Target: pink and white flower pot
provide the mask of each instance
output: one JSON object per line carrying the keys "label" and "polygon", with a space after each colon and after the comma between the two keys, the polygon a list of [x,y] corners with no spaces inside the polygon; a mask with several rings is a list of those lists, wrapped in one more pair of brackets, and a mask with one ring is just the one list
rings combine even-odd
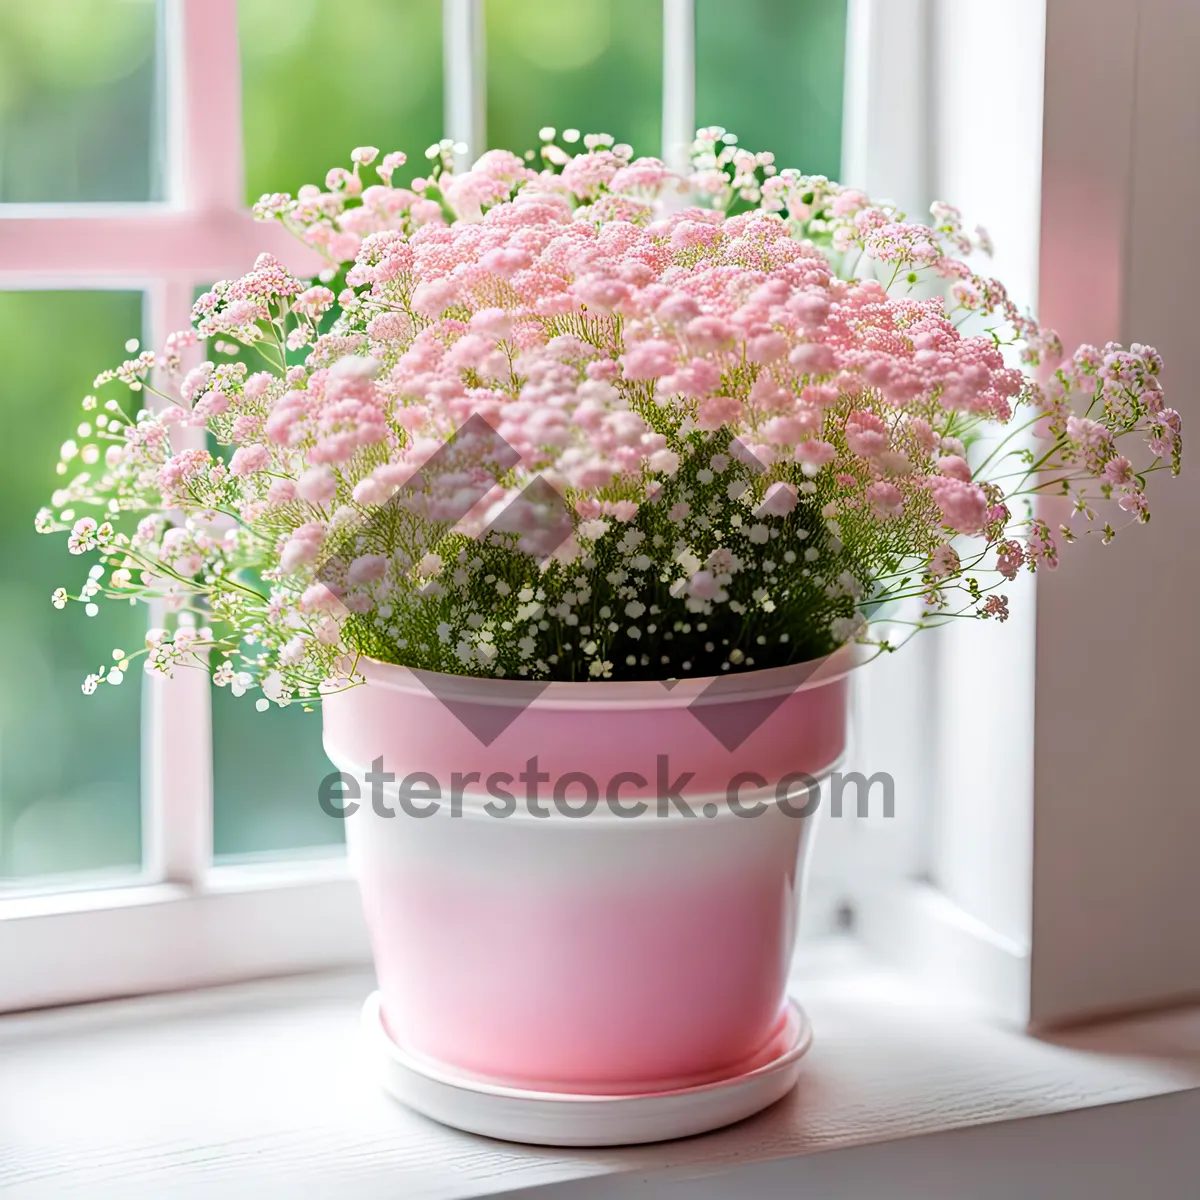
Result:
{"label": "pink and white flower pot", "polygon": [[[549,1092],[600,1095],[657,1093],[722,1078],[756,1057],[778,1032],[797,923],[802,877],[815,823],[803,790],[779,804],[775,786],[787,775],[823,776],[845,748],[849,654],[841,652],[820,663],[748,673],[720,680],[719,705],[707,706],[709,681],[555,684],[428,675],[370,661],[361,667],[367,683],[325,699],[323,741],[335,766],[360,780],[359,806],[346,819],[348,850],[361,891],[375,959],[386,1029],[403,1048],[463,1075]],[[367,774],[378,761],[398,779],[378,785],[386,817],[373,808]],[[398,790],[407,776],[409,808],[427,808],[438,784],[441,806],[418,817],[400,808]],[[647,803],[639,816],[621,816],[606,803],[610,792],[625,808]],[[536,758],[538,799],[530,812],[530,760]],[[513,794],[515,812],[489,815],[508,806],[487,790]],[[564,808],[593,809],[572,817],[555,806],[556,787]],[[659,791],[676,796],[661,806]]]}

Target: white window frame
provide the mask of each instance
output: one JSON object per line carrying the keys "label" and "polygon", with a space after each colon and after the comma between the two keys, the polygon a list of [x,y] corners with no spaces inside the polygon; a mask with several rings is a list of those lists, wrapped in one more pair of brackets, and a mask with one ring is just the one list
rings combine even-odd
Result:
{"label": "white window frame", "polygon": [[[1054,683],[1044,664],[1078,670],[1080,651],[1034,661],[1034,635],[1064,639],[1062,604],[1049,606],[1030,584],[1009,627],[930,634],[857,680],[860,726],[870,727],[855,765],[897,776],[897,819],[827,822],[814,860],[805,927],[822,932],[848,909],[863,940],[873,948],[1012,1021],[1062,1019],[1095,1003],[1088,980],[1100,979],[1103,1004],[1142,1003],[1200,985],[1196,953],[1139,989],[1104,974],[1102,944],[1089,960],[1044,921],[1037,927],[1040,966],[1033,972],[1035,844],[1040,911],[1069,912],[1072,895],[1055,883],[1055,870],[1074,853],[1068,826],[1034,822],[1034,785],[1046,806],[1071,778],[1071,759],[1054,748],[1068,723],[1051,709],[1035,705]],[[1134,65],[1151,50],[1135,16],[1089,25],[1090,0],[1016,0],[1008,7],[963,0],[849,0],[842,178],[919,214],[940,191],[981,218],[1014,254],[996,267],[1022,301],[1042,299],[1047,318],[1078,339],[1100,341],[1123,332],[1128,281],[1121,273],[1081,314],[1066,282],[1090,249],[1038,258],[1042,226],[1053,236],[1072,220],[1069,172],[1058,161],[1068,151],[1098,194],[1114,195],[1110,174],[1132,180],[1135,154],[1114,164],[1107,120],[1143,96]],[[145,871],[134,885],[0,897],[0,1011],[367,962],[370,952],[345,857],[237,865],[213,865],[210,689],[206,675],[186,673],[147,685],[144,729]],[[243,201],[240,81],[236,0],[163,0],[169,115],[167,200],[159,204],[0,206],[0,288],[133,288],[145,292],[150,341],[187,325],[194,287],[238,273],[264,249],[302,276],[315,272],[314,258],[279,228],[253,223]],[[483,0],[443,0],[446,133],[472,151],[484,144]],[[694,128],[694,0],[664,0],[663,157],[681,166]],[[982,676],[1002,692],[1014,722],[995,745],[980,744],[963,715]],[[1129,255],[1132,183],[1109,217],[1114,255]],[[1185,0],[1136,0],[1161,25],[1172,11],[1200,38],[1200,20]],[[991,73],[992,111],[953,100],[972,72]],[[1135,863],[1134,882],[1152,888],[1166,851]],[[1131,951],[1145,927],[1116,914],[1120,942]],[[997,205],[994,159],[1010,164],[1005,197]],[[1087,50],[1111,67],[1099,74],[1078,47],[1077,30],[1087,27]],[[1106,865],[1118,847],[1102,838],[1086,851]],[[1045,171],[1041,145],[1043,48],[1046,54]],[[1179,907],[1172,935],[1185,947],[1187,906]],[[979,154],[978,129],[988,121],[999,137]],[[1086,94],[1103,114],[1089,122],[1077,96]],[[1132,121],[1162,119],[1163,98]],[[996,766],[1001,746],[1014,767]],[[1095,568],[1080,587],[1099,587]]]}
{"label": "white window frame", "polygon": [[[131,881],[100,888],[5,893],[0,900],[0,1011],[189,987],[367,961],[369,950],[345,856],[239,865],[212,864],[212,762],[210,684],[206,674],[184,671],[169,680],[146,680],[143,696],[143,871]],[[144,294],[146,339],[158,346],[169,332],[189,326],[194,289],[240,273],[265,249],[298,274],[313,275],[321,264],[283,229],[254,222],[244,199],[240,70],[236,0],[160,0],[160,44],[165,55],[166,200],[147,203],[0,205],[0,288],[136,290]]]}
{"label": "white window frame", "polygon": [[[365,962],[370,956],[355,889],[344,856],[214,866],[212,852],[213,786],[210,685],[205,674],[181,671],[171,680],[148,680],[144,686],[143,871],[131,882],[100,888],[9,893],[0,899],[0,1011]],[[147,341],[157,346],[168,332],[188,325],[195,288],[240,272],[264,249],[301,275],[315,274],[319,262],[279,228],[253,222],[244,201],[241,98],[236,0],[162,0],[160,42],[165,50],[167,195],[162,203],[0,206],[0,288],[133,288],[145,294]],[[467,146],[463,161],[485,143],[484,0],[443,0],[445,83],[444,112],[447,135]],[[664,0],[663,155],[683,167],[694,131],[694,1]],[[863,857],[851,818],[826,831],[806,908],[805,929],[820,932],[831,928],[853,893],[850,866]]]}

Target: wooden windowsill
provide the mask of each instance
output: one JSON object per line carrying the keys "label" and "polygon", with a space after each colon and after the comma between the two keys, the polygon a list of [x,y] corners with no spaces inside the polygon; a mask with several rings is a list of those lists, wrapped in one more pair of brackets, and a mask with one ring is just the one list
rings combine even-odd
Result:
{"label": "wooden windowsill", "polygon": [[817,1038],[797,1090],[774,1108],[733,1128],[685,1141],[630,1149],[568,1151],[519,1147],[456,1133],[409,1112],[376,1090],[359,1055],[359,1010],[373,982],[362,973],[301,977],[187,993],[21,1014],[0,1019],[0,1194],[18,1200],[71,1195],[89,1200],[193,1197],[461,1198],[485,1196],[600,1197],[884,1196],[888,1200],[1076,1194],[1060,1182],[1042,1192],[1038,1181],[1076,1180],[1086,1197],[1134,1195],[1119,1186],[1121,1164],[1128,1160],[1143,1197],[1194,1196],[1200,1102],[1200,1010],[1179,1010],[1038,1039],[998,1027],[919,991],[867,960],[852,942],[802,946],[792,989],[811,1014]]}

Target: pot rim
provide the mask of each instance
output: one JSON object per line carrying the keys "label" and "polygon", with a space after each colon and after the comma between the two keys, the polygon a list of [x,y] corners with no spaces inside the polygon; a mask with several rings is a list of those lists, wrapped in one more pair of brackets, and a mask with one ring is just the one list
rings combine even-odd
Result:
{"label": "pot rim", "polygon": [[[493,707],[534,708],[545,711],[609,711],[682,708],[694,705],[721,705],[773,698],[821,688],[845,678],[851,671],[873,658],[878,647],[848,643],[820,659],[728,675],[684,678],[669,688],[660,680],[566,682],[452,675],[387,663],[361,655],[355,670],[364,677],[366,685],[451,704],[460,703]],[[720,686],[705,694],[719,680]]]}

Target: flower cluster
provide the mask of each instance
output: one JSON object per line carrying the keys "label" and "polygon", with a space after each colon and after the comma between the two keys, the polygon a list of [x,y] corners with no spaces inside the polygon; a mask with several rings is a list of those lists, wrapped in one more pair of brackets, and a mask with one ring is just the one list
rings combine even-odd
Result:
{"label": "flower cluster", "polygon": [[[361,146],[319,186],[262,197],[256,215],[283,224],[329,262],[319,281],[299,281],[267,254],[240,280],[219,283],[197,300],[190,329],[96,379],[153,398],[140,410],[88,396],[78,438],[63,445],[59,474],[72,476],[37,518],[41,531],[67,530],[72,554],[100,553],[77,599],[165,597],[175,630],[153,630],[144,653],[151,670],[203,662],[238,692],[260,682],[265,704],[308,700],[353,678],[359,655],[445,672],[553,679],[666,678],[778,665],[827,653],[850,639],[871,640],[874,617],[910,609],[912,629],[962,616],[1005,619],[1004,581],[1058,563],[1058,541],[1148,518],[1146,475],[1180,466],[1180,416],[1164,404],[1158,355],[1147,346],[1082,348],[1072,355],[966,260],[990,247],[946,204],[920,224],[850,188],[784,168],[715,127],[697,134],[691,171],[679,174],[606,136],[543,131],[540,155],[489,150],[465,173],[452,172],[450,143],[430,148],[427,175],[395,185],[405,155]],[[1073,522],[1053,530],[1034,502],[1040,494],[1071,497]]]}

